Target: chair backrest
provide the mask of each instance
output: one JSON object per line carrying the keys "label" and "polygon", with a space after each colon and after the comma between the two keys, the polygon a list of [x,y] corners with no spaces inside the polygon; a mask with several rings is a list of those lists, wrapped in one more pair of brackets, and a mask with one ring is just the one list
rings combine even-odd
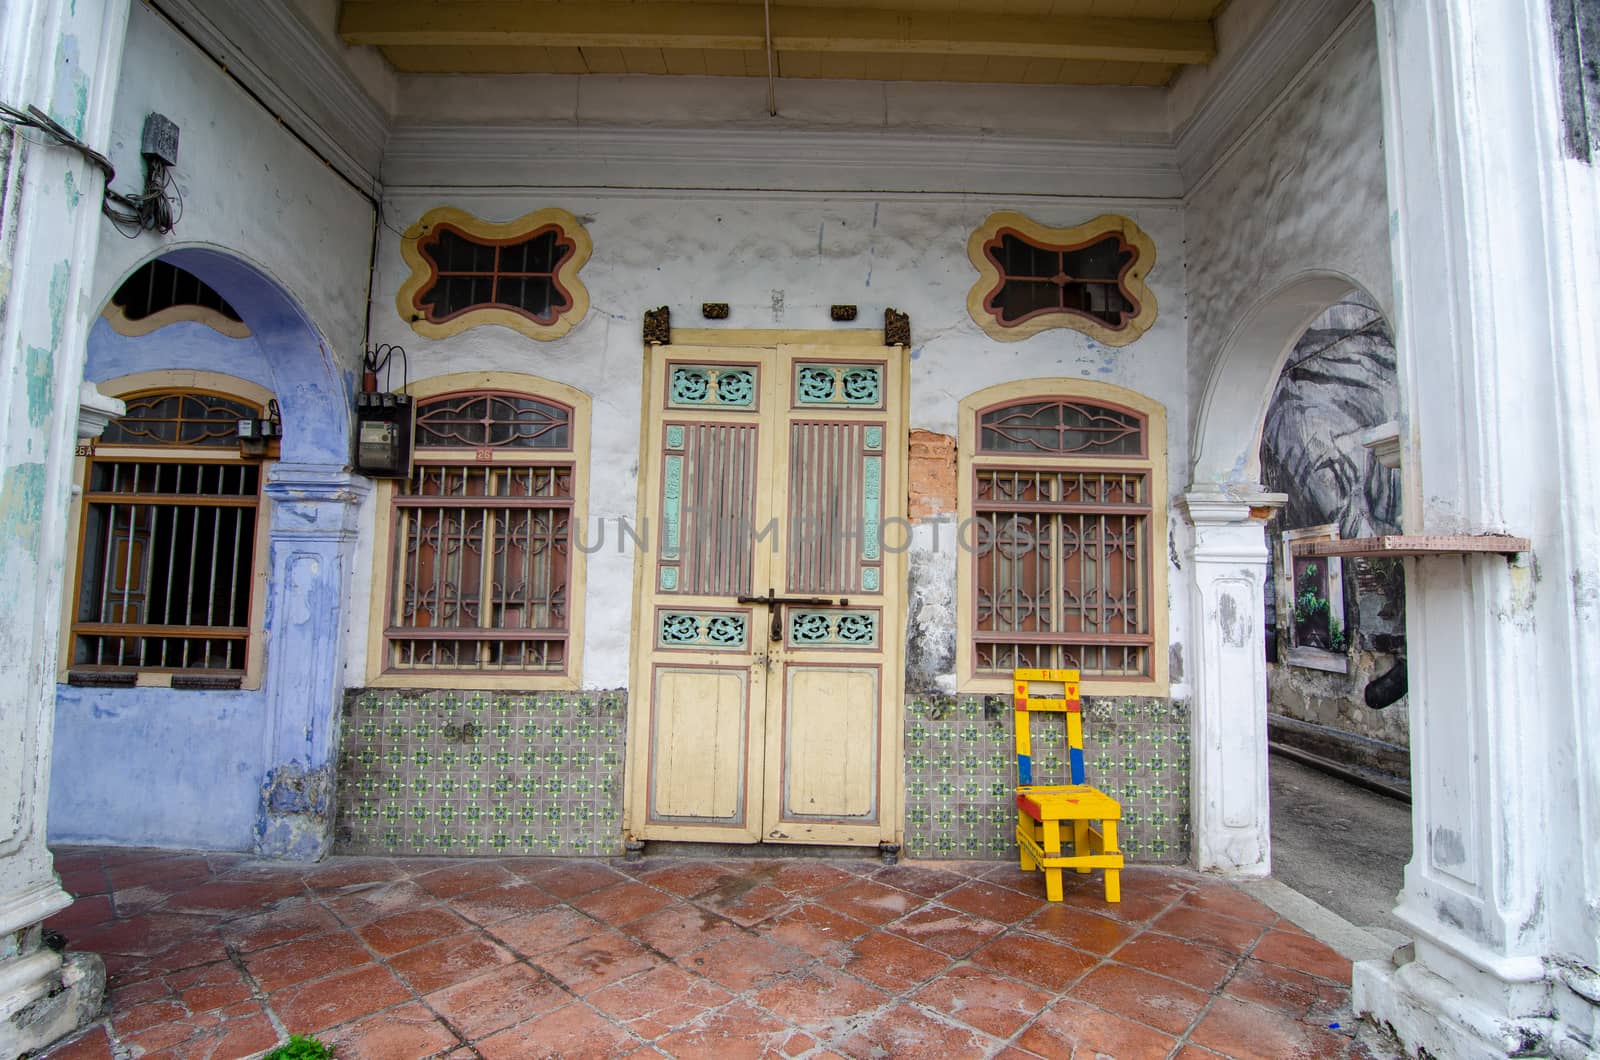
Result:
{"label": "chair backrest", "polygon": [[1065,714],[1068,739],[1071,783],[1078,786],[1086,783],[1081,706],[1079,691],[1080,672],[1075,670],[1018,669],[1013,671],[1014,689],[1015,733],[1019,785],[1033,785],[1030,718],[1035,711]]}

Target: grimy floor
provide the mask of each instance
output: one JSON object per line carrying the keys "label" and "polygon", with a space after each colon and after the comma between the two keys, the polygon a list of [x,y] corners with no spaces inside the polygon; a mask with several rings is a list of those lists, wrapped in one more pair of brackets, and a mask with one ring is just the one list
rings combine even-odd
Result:
{"label": "grimy floor", "polygon": [[49,924],[74,947],[104,954],[111,982],[102,1020],[46,1054],[54,1060],[88,1057],[245,1057],[270,1048],[291,1033],[317,1034],[342,1058],[483,1057],[977,1057],[1369,1057],[1352,1035],[1348,961],[1226,883],[1181,870],[1130,868],[1118,907],[1102,902],[1099,878],[1070,875],[1066,902],[1049,905],[1039,875],[994,862],[884,865],[875,860],[647,859],[640,863],[516,858],[471,860],[338,858],[313,866],[258,862],[240,856],[63,847],[56,864],[77,902]]}

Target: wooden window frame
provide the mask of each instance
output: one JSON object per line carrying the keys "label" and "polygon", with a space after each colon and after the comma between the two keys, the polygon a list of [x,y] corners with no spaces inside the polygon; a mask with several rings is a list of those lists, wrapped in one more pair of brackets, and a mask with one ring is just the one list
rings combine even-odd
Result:
{"label": "wooden window frame", "polygon": [[[973,321],[991,338],[1008,342],[1021,341],[1051,329],[1064,328],[1078,331],[1105,345],[1119,347],[1135,342],[1153,326],[1158,314],[1157,299],[1145,280],[1157,261],[1154,241],[1130,218],[1110,213],[1069,228],[1047,227],[1017,212],[1001,211],[990,215],[968,238],[968,257],[980,276],[968,294],[968,312]],[[1013,323],[1003,323],[988,301],[1000,291],[1007,278],[988,252],[989,245],[1008,231],[1036,245],[1058,251],[1077,249],[1114,236],[1135,253],[1132,261],[1121,270],[1119,287],[1137,311],[1119,327],[1114,327],[1087,313],[1069,309],[1038,310]]]}
{"label": "wooden window frame", "polygon": [[[109,444],[89,442],[78,445],[73,475],[77,484],[68,518],[69,540],[73,542],[69,591],[63,594],[57,673],[59,683],[73,683],[74,673],[132,674],[135,687],[260,689],[264,675],[265,629],[271,504],[264,490],[271,461],[242,458],[235,449],[213,445],[202,446]],[[181,465],[212,464],[261,465],[253,504],[256,522],[248,551],[251,562],[243,667],[235,670],[137,666],[94,667],[73,665],[78,628],[77,607],[84,569],[83,552],[86,545],[88,504],[96,503],[89,491],[91,466],[95,462],[129,461]],[[139,373],[98,383],[102,394],[121,399],[156,392],[190,392],[214,395],[265,410],[274,394],[259,385],[232,376],[200,371],[170,370]]]}
{"label": "wooden window frame", "polygon": [[[417,334],[430,339],[447,339],[477,326],[500,325],[541,342],[563,337],[586,316],[591,299],[578,274],[593,252],[590,236],[574,215],[560,208],[545,208],[505,223],[486,222],[456,207],[442,206],[425,212],[401,237],[401,253],[411,272],[396,296],[397,312]],[[441,321],[429,320],[418,299],[439,277],[432,260],[421,245],[440,228],[446,228],[486,245],[506,245],[530,239],[544,230],[556,229],[562,241],[570,243],[574,250],[557,266],[551,280],[571,301],[551,322],[540,322],[529,313],[500,305],[488,304],[456,313]]]}
{"label": "wooden window frame", "polygon": [[[566,583],[567,621],[563,670],[557,671],[458,669],[404,669],[391,666],[391,618],[395,609],[397,508],[424,506],[403,500],[400,481],[385,480],[378,487],[368,644],[368,683],[369,687],[410,688],[572,690],[581,687],[587,557],[578,544],[586,540],[587,491],[591,400],[587,395],[573,387],[521,373],[479,372],[444,375],[416,382],[406,390],[419,404],[445,395],[484,392],[534,399],[567,408],[571,413],[566,447],[430,447],[416,450],[413,461],[420,466],[457,466],[491,468],[570,467],[571,499],[558,505],[569,510],[568,559]],[[493,641],[493,627],[483,627],[487,634],[480,639]],[[483,507],[504,508],[504,504],[490,503]]]}
{"label": "wooden window frame", "polygon": [[[1149,671],[1144,677],[1085,676],[1082,683],[1086,695],[1169,695],[1168,660],[1169,640],[1167,539],[1168,535],[1166,410],[1160,403],[1121,387],[1081,379],[1049,378],[1016,381],[987,388],[963,398],[959,406],[957,510],[957,688],[964,693],[1002,692],[1011,689],[1010,673],[977,670],[977,557],[974,550],[977,475],[984,470],[1135,473],[1144,476],[1148,508],[1143,576],[1147,596],[1143,602],[1149,621]],[[1144,421],[1143,455],[1063,455],[979,451],[981,415],[1011,404],[1059,400],[1104,406],[1140,415]],[[1061,635],[1050,642],[1072,644],[1071,635]]]}

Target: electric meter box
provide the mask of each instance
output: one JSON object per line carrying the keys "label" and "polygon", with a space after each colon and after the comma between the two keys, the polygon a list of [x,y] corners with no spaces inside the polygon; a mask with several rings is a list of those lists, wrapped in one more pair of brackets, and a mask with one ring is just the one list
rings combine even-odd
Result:
{"label": "electric meter box", "polygon": [[371,478],[406,478],[410,475],[414,420],[414,401],[409,395],[380,392],[363,392],[357,395],[356,410],[356,430],[357,434],[355,467],[358,472]]}

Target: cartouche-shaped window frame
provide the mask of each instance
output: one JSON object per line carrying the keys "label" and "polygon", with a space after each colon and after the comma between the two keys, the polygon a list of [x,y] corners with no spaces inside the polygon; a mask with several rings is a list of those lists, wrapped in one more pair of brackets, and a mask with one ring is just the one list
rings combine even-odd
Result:
{"label": "cartouche-shaped window frame", "polygon": [[[578,273],[592,255],[592,242],[587,231],[573,214],[561,208],[545,208],[504,223],[486,222],[456,207],[442,206],[427,211],[403,233],[400,252],[412,272],[396,296],[397,311],[418,335],[432,339],[450,338],[472,328],[487,325],[505,326],[541,342],[563,337],[586,316],[591,301]],[[541,229],[556,228],[559,242],[572,247],[554,271],[553,283],[570,301],[548,324],[540,322],[527,313],[497,304],[484,304],[438,322],[429,320],[419,299],[437,279],[437,268],[421,247],[442,225],[484,244],[507,244],[535,236]]]}
{"label": "cartouche-shaped window frame", "polygon": [[[1155,243],[1134,221],[1122,215],[1106,214],[1070,228],[1051,228],[1013,211],[1002,211],[991,214],[968,239],[968,257],[980,275],[968,295],[968,312],[976,324],[992,339],[1009,342],[1021,341],[1053,328],[1074,329],[1105,345],[1119,347],[1133,343],[1153,326],[1158,314],[1157,298],[1144,280],[1156,263]],[[1068,309],[1036,312],[1014,323],[1006,323],[992,302],[1009,279],[989,251],[1006,234],[1014,234],[1035,247],[1056,252],[1081,249],[1108,238],[1119,238],[1132,257],[1119,272],[1119,289],[1135,310],[1118,328],[1086,312]]]}

